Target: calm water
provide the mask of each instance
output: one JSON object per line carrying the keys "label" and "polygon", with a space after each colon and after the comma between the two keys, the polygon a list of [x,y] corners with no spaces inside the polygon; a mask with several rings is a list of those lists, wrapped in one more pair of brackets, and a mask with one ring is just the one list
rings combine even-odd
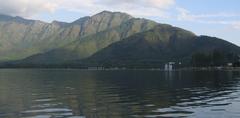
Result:
{"label": "calm water", "polygon": [[167,72],[155,71],[98,71],[76,70],[22,70],[0,70],[0,118],[117,118],[168,117],[200,117],[209,118],[240,117],[240,72],[226,71],[204,71],[200,72],[188,71]]}

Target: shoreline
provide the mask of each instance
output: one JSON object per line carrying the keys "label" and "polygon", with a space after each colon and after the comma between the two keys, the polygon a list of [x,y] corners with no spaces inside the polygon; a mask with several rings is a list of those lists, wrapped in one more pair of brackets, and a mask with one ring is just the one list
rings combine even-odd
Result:
{"label": "shoreline", "polygon": [[81,70],[98,71],[110,71],[127,70],[136,70],[143,71],[141,70],[156,71],[167,71],[165,72],[170,71],[168,72],[175,71],[190,71],[188,70],[195,71],[222,71],[220,70],[225,71],[240,71],[240,67],[187,67],[181,68],[170,70],[165,70],[161,68],[101,68],[103,67],[99,68],[85,68],[69,67],[0,67],[0,70],[9,69],[34,69],[51,70]]}

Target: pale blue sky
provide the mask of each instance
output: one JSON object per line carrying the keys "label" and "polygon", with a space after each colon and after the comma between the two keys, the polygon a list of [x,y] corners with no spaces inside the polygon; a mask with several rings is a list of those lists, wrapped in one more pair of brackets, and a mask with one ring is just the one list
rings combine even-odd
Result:
{"label": "pale blue sky", "polygon": [[151,19],[156,21],[160,23],[167,23],[176,26],[184,28],[192,31],[198,35],[206,35],[213,36],[225,39],[238,45],[240,45],[240,6],[240,0],[9,0],[5,1],[0,1],[0,13],[14,16],[18,15],[27,18],[31,18],[41,20],[48,22],[52,22],[52,20],[56,20],[60,21],[71,22],[79,18],[87,15],[90,16],[104,10],[126,12],[136,17],[141,17]]}

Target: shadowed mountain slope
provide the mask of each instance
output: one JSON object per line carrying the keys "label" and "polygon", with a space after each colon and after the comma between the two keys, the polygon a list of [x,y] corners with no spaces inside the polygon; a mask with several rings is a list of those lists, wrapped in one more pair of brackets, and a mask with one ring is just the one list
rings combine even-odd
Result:
{"label": "shadowed mountain slope", "polygon": [[72,42],[97,33],[117,26],[133,18],[129,15],[124,13],[104,11],[100,13],[90,17],[84,17],[72,23],[67,23],[55,21],[51,23],[47,23],[40,21],[30,20],[24,19],[20,17],[13,17],[4,15],[0,15],[0,61],[16,60],[25,58],[34,54],[43,53],[48,51],[65,45]]}

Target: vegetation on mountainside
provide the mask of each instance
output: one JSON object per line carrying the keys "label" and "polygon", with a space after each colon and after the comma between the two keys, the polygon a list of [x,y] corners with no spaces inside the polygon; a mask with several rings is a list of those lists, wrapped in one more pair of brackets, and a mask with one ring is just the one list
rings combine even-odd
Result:
{"label": "vegetation on mountainside", "polygon": [[63,46],[77,40],[79,40],[84,37],[92,35],[105,30],[110,29],[119,25],[133,18],[129,15],[124,13],[116,12],[109,12],[105,11],[90,17],[85,17],[78,20],[72,23],[66,23],[55,21],[51,23],[47,23],[39,21],[29,20],[24,19],[19,17],[15,17],[0,15],[0,44],[3,44],[0,48],[0,61],[19,60],[31,56],[31,55],[43,53]]}
{"label": "vegetation on mountainside", "polygon": [[197,67],[208,67],[212,66],[213,67],[224,66],[228,66],[228,64],[232,64],[234,66],[239,66],[239,62],[240,58],[239,55],[232,53],[224,53],[220,51],[216,50],[214,50],[214,51],[206,53],[196,53],[192,55],[192,59],[191,62],[192,66]]}
{"label": "vegetation on mountainside", "polygon": [[179,66],[194,66],[198,67],[209,66],[217,66],[226,65],[226,63],[234,63],[236,66],[238,62],[236,57],[240,54],[240,48],[233,44],[218,38],[206,36],[197,36],[191,32],[180,28],[165,24],[160,24],[150,20],[135,18],[125,13],[104,11],[90,17],[84,17],[71,23],[67,23],[55,21],[51,23],[45,23],[40,21],[28,20],[18,17],[13,17],[0,15],[0,61],[11,61],[3,64],[6,67],[69,67],[85,68],[91,66],[117,67],[138,68],[162,68],[165,63],[174,62]]}

